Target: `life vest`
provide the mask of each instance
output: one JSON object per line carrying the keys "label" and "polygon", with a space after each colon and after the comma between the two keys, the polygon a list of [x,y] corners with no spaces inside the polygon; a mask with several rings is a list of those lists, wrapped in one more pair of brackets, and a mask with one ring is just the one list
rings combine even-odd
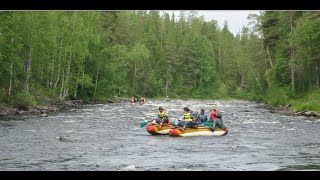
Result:
{"label": "life vest", "polygon": [[190,112],[186,113],[184,115],[184,120],[187,121],[192,121],[191,114]]}
{"label": "life vest", "polygon": [[141,100],[144,104],[146,100],[147,99],[143,98]]}
{"label": "life vest", "polygon": [[218,110],[214,110],[211,115],[212,118],[216,120],[221,119],[222,116],[220,111]]}
{"label": "life vest", "polygon": [[160,118],[164,118],[166,115],[164,111],[160,112],[159,110],[158,112],[158,117]]}
{"label": "life vest", "polygon": [[136,100],[133,96],[131,99],[132,104],[134,102],[136,102]]}

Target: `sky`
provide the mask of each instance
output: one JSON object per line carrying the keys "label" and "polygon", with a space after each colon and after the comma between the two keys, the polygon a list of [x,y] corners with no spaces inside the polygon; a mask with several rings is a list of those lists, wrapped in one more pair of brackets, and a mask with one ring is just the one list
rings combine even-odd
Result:
{"label": "sky", "polygon": [[[260,14],[260,11],[252,10],[199,10],[197,11],[199,16],[203,15],[204,16],[204,20],[207,21],[215,20],[217,21],[220,28],[222,28],[225,20],[228,22],[228,26],[230,31],[235,35],[240,32],[243,26],[251,27],[248,25],[249,21],[246,17],[250,14]],[[165,11],[169,13],[175,12],[176,17],[181,13],[178,11]]]}

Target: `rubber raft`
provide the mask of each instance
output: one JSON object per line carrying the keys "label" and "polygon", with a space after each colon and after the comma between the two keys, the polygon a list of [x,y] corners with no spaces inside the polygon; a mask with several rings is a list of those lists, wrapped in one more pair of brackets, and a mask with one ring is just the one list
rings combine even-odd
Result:
{"label": "rubber raft", "polygon": [[179,136],[183,137],[194,136],[224,136],[228,134],[228,128],[227,128],[224,130],[220,128],[216,128],[213,132],[209,127],[199,127],[197,128],[185,128],[187,129],[176,128],[169,130],[169,135],[172,136]]}
{"label": "rubber raft", "polygon": [[172,129],[172,128],[171,124],[162,124],[161,128],[159,125],[155,124],[150,124],[146,126],[146,128],[147,132],[148,132],[153,135],[168,135],[170,130]]}
{"label": "rubber raft", "polygon": [[155,124],[150,124],[146,126],[146,128],[147,132],[153,135],[162,135],[179,136],[183,137],[192,136],[223,136],[228,134],[228,128],[227,128],[224,130],[220,128],[216,128],[213,132],[209,127],[201,127],[201,126],[197,128],[188,128],[184,129],[180,128],[172,128],[171,124],[164,124],[160,127],[159,125]]}

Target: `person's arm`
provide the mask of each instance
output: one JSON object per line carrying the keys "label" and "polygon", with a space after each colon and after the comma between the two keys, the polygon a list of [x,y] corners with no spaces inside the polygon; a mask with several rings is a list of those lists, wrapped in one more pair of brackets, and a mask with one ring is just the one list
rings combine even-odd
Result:
{"label": "person's arm", "polygon": [[193,118],[195,120],[193,121],[200,122],[201,122],[200,113],[196,113]]}
{"label": "person's arm", "polygon": [[208,120],[207,116],[208,115],[204,114],[203,122],[207,122]]}
{"label": "person's arm", "polygon": [[168,114],[167,116],[166,112],[163,118],[164,119],[168,119]]}

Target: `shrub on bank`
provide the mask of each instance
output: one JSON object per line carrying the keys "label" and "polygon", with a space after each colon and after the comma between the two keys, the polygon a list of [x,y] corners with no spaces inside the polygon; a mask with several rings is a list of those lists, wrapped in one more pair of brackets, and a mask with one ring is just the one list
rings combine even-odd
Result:
{"label": "shrub on bank", "polygon": [[36,101],[34,96],[29,93],[19,93],[13,96],[15,97],[11,99],[13,99],[12,102],[13,107],[18,109],[27,110],[32,106],[36,105]]}

